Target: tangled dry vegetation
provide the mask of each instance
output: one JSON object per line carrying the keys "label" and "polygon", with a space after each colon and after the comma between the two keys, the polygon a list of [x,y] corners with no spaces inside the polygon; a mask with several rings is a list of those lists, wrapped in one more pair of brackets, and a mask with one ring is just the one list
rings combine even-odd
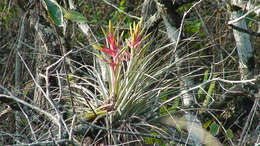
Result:
{"label": "tangled dry vegetation", "polygon": [[248,30],[239,30],[250,35],[250,42],[254,48],[253,57],[246,64],[247,71],[240,67],[241,56],[237,50],[238,46],[233,32],[240,29],[228,24],[233,6],[228,2],[208,0],[200,1],[174,1],[146,0],[142,1],[128,0],[78,0],[73,3],[69,1],[49,0],[14,1],[2,0],[0,4],[0,111],[0,145],[142,145],[146,144],[169,145],[257,145],[260,141],[259,111],[260,85],[259,69],[260,65],[259,58],[260,39],[257,30],[260,30],[260,17],[255,14],[246,15]]}

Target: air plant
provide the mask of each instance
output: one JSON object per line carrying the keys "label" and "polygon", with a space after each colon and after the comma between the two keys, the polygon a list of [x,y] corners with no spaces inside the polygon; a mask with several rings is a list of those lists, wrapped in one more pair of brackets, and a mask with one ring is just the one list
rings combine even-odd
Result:
{"label": "air plant", "polygon": [[[102,75],[96,68],[89,66],[88,69],[90,73],[89,79],[85,81],[87,84],[95,89],[95,93],[88,89],[84,88],[84,92],[89,96],[87,103],[81,102],[86,105],[83,113],[79,115],[88,121],[94,123],[99,119],[106,119],[107,123],[105,127],[110,127],[115,129],[127,131],[131,130],[138,131],[139,128],[134,128],[129,125],[136,123],[142,119],[140,118],[148,118],[157,113],[153,111],[154,107],[159,105],[160,99],[164,95],[162,95],[164,88],[170,87],[172,80],[164,81],[162,83],[161,79],[166,70],[170,69],[172,65],[169,66],[169,59],[166,59],[170,53],[161,54],[159,58],[155,59],[155,56],[167,48],[166,46],[155,50],[147,50],[150,46],[150,41],[146,40],[150,35],[144,33],[144,29],[142,27],[142,20],[138,23],[129,26],[128,38],[124,39],[124,31],[120,35],[117,30],[113,30],[112,22],[109,22],[108,31],[103,30],[106,42],[104,45],[98,43],[92,47],[99,51],[95,55],[105,63],[108,82],[108,87],[106,82],[102,80]],[[126,124],[131,127],[122,126]],[[146,126],[149,130],[152,127]],[[162,61],[166,63],[161,65]]]}
{"label": "air plant", "polygon": [[107,72],[108,70],[109,86],[110,90],[109,91],[110,93],[108,99],[110,101],[114,101],[117,106],[122,103],[123,98],[121,98],[122,91],[126,91],[122,87],[125,81],[129,80],[129,72],[135,71],[133,69],[133,64],[137,65],[136,63],[138,62],[138,58],[141,58],[140,54],[145,48],[146,47],[141,48],[140,45],[149,35],[143,36],[144,29],[141,29],[142,20],[137,24],[133,23],[133,26],[130,26],[130,38],[125,40],[125,46],[121,45],[124,32],[122,32],[120,36],[116,38],[116,31],[113,30],[111,21],[110,23],[109,21],[109,28],[108,32],[102,29],[105,36],[107,45],[103,46],[99,45],[94,45],[92,46],[104,54],[103,55],[103,56],[96,54],[97,58],[98,57],[105,62],[109,66]]}
{"label": "air plant", "polygon": [[[156,133],[164,136],[170,133],[160,122],[169,122],[162,117],[166,115],[172,117],[170,112],[162,114],[160,112],[161,107],[163,107],[162,100],[166,96],[169,98],[175,94],[173,89],[176,84],[176,78],[169,78],[168,76],[169,70],[173,70],[175,63],[170,61],[170,59],[172,52],[167,50],[167,45],[159,48],[154,48],[150,46],[151,42],[147,39],[150,35],[146,35],[142,26],[142,20],[138,23],[133,23],[129,28],[129,37],[124,40],[123,41],[124,33],[119,34],[116,30],[113,30],[112,24],[110,21],[108,31],[103,30],[106,41],[106,45],[98,44],[92,46],[100,52],[95,55],[104,62],[106,67],[108,82],[108,87],[106,81],[102,80],[102,75],[95,67],[91,66],[86,67],[90,74],[83,80],[90,88],[80,88],[87,96],[87,100],[79,96],[78,99],[79,103],[86,105],[81,109],[82,113],[78,115],[83,120],[97,124],[104,129],[118,130],[124,133],[129,133],[131,134],[126,136],[110,132],[106,133],[104,139],[108,144],[117,144],[136,139],[142,135],[130,135],[134,132]],[[99,118],[106,122],[100,125]]]}
{"label": "air plant", "polygon": [[[106,119],[106,123],[110,123],[107,127],[129,131],[130,130],[138,131],[138,126],[132,129],[131,124],[137,123],[143,118],[148,118],[157,113],[153,111],[154,107],[159,105],[160,98],[166,94],[162,92],[165,88],[169,88],[173,80],[168,80],[162,81],[161,79],[165,72],[173,66],[169,64],[167,57],[170,53],[161,54],[159,58],[155,59],[156,56],[168,47],[163,47],[153,50],[147,50],[150,46],[150,41],[146,40],[150,35],[144,33],[144,28],[142,28],[142,20],[139,22],[129,26],[128,38],[124,39],[124,31],[120,35],[117,30],[113,30],[112,22],[109,22],[108,31],[103,30],[106,42],[104,45],[100,44],[93,45],[93,48],[99,51],[95,55],[105,63],[107,74],[108,84],[102,80],[102,75],[97,69],[91,66],[87,66],[90,74],[85,82],[89,86],[94,87],[95,91],[85,88],[81,88],[88,96],[88,100],[79,99],[86,107],[81,109],[85,111],[80,114],[80,117],[90,122],[91,120],[94,124],[99,119]],[[127,120],[130,127],[125,127],[125,125]],[[162,60],[166,64],[161,64]],[[129,121],[135,121],[133,123]],[[150,127],[145,127],[149,129]]]}

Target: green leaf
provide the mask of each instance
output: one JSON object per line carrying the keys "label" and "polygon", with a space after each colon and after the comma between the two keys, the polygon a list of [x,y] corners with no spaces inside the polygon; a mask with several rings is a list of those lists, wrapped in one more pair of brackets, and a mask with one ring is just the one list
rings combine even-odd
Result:
{"label": "green leaf", "polygon": [[175,99],[173,104],[171,108],[171,110],[175,111],[178,106],[179,106],[181,102],[181,97],[180,99],[179,97]]}
{"label": "green leaf", "polygon": [[199,21],[188,21],[186,22],[187,24],[186,30],[191,33],[195,33],[199,32],[201,24],[201,22]]}
{"label": "green leaf", "polygon": [[233,133],[231,129],[228,129],[226,132],[228,138],[232,139],[233,137]]}
{"label": "green leaf", "polygon": [[160,113],[163,115],[164,114],[168,114],[167,111],[167,107],[163,105],[160,109]]}
{"label": "green leaf", "polygon": [[179,13],[182,13],[186,10],[190,8],[193,4],[191,3],[187,3],[189,4],[185,4],[179,7],[177,8],[179,9],[177,9]]}
{"label": "green leaf", "polygon": [[216,122],[213,122],[210,126],[210,133],[214,136],[216,136],[219,132],[219,126],[220,125],[216,124]]}
{"label": "green leaf", "polygon": [[[202,97],[203,93],[203,89],[205,89],[206,85],[203,85],[198,91],[198,99],[200,99]],[[208,79],[208,71],[207,69],[204,73],[204,76],[203,83],[207,81]]]}
{"label": "green leaf", "polygon": [[[207,95],[205,100],[204,101],[203,106],[207,106],[209,104],[213,91],[213,90],[215,87],[216,81],[214,81],[210,83],[210,87],[209,87]],[[217,74],[216,74],[212,77],[215,78],[219,75]]]}
{"label": "green leaf", "polygon": [[44,0],[46,4],[48,9],[48,13],[53,22],[60,27],[63,27],[63,18],[62,9],[60,5],[54,0]]}
{"label": "green leaf", "polygon": [[209,126],[212,122],[214,120],[211,120],[207,121],[207,122],[203,124],[203,128],[205,128],[205,129],[209,127]]}
{"label": "green leaf", "polygon": [[64,15],[65,18],[75,22],[79,22],[83,23],[87,22],[87,19],[80,13],[76,11],[70,10],[71,11],[66,11]]}
{"label": "green leaf", "polygon": [[120,1],[120,5],[119,9],[123,10],[127,7],[125,5],[124,7],[125,1],[126,0],[122,0]]}
{"label": "green leaf", "polygon": [[[152,144],[161,144],[159,145],[164,146],[163,142],[165,142],[163,140],[149,137],[144,137],[144,140],[145,144],[149,144],[147,145]],[[158,135],[158,133],[154,132],[152,132],[152,135]]]}

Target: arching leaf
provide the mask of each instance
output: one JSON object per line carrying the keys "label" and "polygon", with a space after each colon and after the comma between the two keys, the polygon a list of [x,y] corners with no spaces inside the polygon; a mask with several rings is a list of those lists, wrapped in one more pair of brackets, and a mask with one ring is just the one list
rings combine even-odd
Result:
{"label": "arching leaf", "polygon": [[70,10],[71,11],[66,11],[64,15],[65,18],[70,20],[76,22],[86,23],[87,21],[87,19],[80,13],[79,12]]}

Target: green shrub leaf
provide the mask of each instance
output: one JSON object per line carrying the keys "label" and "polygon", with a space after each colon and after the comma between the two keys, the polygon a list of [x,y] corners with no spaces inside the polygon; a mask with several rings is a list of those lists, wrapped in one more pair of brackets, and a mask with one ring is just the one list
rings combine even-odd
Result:
{"label": "green shrub leaf", "polygon": [[215,122],[213,122],[210,126],[210,133],[214,136],[216,136],[219,132],[219,125]]}
{"label": "green shrub leaf", "polygon": [[66,11],[64,15],[65,18],[70,20],[76,22],[86,23],[87,21],[87,19],[80,13],[76,11],[71,11],[73,10],[70,11]]}
{"label": "green shrub leaf", "polygon": [[208,128],[213,121],[214,120],[211,120],[207,121],[207,122],[203,124],[203,128],[206,128],[204,129]]}
{"label": "green shrub leaf", "polygon": [[199,21],[188,21],[186,22],[187,24],[186,30],[191,33],[195,33],[199,32],[201,24],[201,22]]}
{"label": "green shrub leaf", "polygon": [[[203,89],[205,89],[206,85],[203,85],[198,91],[198,99],[201,99],[203,94],[206,94],[204,93],[203,93]],[[208,72],[208,71],[207,69],[204,73],[204,76],[203,83],[207,81],[208,79],[208,75],[209,77]]]}
{"label": "green shrub leaf", "polygon": [[[213,93],[213,91],[215,87],[216,81],[212,81],[214,82],[211,82],[209,87],[207,95],[203,103],[203,105],[204,107],[208,105],[211,99],[211,97]],[[219,75],[217,74],[212,77],[215,78]]]}
{"label": "green shrub leaf", "polygon": [[63,18],[62,9],[60,5],[54,0],[44,0],[47,6],[48,12],[49,15],[51,19],[57,26],[62,27],[63,27]]}
{"label": "green shrub leaf", "polygon": [[233,133],[231,129],[228,129],[226,132],[228,138],[232,139],[233,137]]}

